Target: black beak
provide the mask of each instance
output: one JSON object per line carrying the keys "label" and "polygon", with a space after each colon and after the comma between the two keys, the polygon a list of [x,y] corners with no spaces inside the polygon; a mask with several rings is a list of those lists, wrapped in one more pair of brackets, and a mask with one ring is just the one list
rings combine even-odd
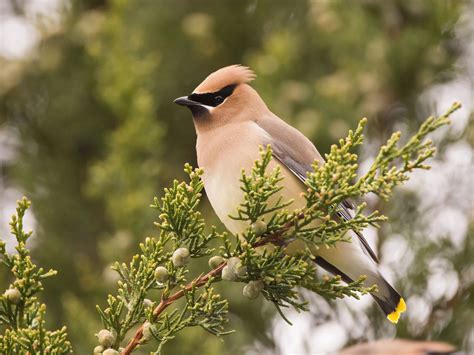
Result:
{"label": "black beak", "polygon": [[192,100],[188,99],[187,95],[182,97],[180,97],[174,100],[174,104],[175,103],[179,105],[190,107],[191,106],[196,106],[201,105],[201,104]]}

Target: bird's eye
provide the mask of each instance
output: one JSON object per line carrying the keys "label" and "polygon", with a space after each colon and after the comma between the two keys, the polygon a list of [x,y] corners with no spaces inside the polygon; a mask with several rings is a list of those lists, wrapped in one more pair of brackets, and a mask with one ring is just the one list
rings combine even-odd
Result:
{"label": "bird's eye", "polygon": [[224,100],[225,99],[221,96],[219,95],[214,98],[214,99],[217,104],[219,104],[223,102]]}

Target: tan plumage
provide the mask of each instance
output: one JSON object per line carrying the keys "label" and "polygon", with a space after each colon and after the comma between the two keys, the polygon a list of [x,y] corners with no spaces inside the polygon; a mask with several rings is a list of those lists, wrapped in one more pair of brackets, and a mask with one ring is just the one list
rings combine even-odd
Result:
{"label": "tan plumage", "polygon": [[[305,188],[303,182],[314,161],[323,162],[323,159],[313,144],[300,132],[286,123],[270,111],[256,91],[248,83],[256,77],[250,69],[239,65],[235,65],[223,68],[209,75],[189,96],[176,99],[176,103],[189,107],[193,114],[193,119],[197,134],[197,153],[198,163],[204,170],[203,180],[208,198],[218,217],[232,233],[241,233],[247,226],[244,222],[232,220],[229,215],[234,214],[238,205],[244,200],[239,181],[242,169],[249,171],[254,162],[259,156],[259,147],[271,144],[274,157],[268,169],[280,166],[284,177],[284,188],[281,192],[285,200],[293,199],[292,209],[301,208],[306,204],[301,194]],[[353,243],[337,243],[335,248],[317,250],[317,263],[332,273],[341,274],[346,281],[357,279],[361,275],[367,275],[367,285],[377,284],[379,291],[373,294],[376,300],[392,322],[396,322],[400,314],[405,308],[404,302],[398,294],[383,278],[377,270],[375,255],[362,235],[353,234]],[[345,204],[340,218],[350,218],[350,213]]]}
{"label": "tan plumage", "polygon": [[199,93],[214,92],[219,90],[228,85],[235,84],[244,84],[254,80],[256,76],[253,71],[246,67],[239,65],[235,65],[223,68],[212,73],[194,90],[195,93]]}

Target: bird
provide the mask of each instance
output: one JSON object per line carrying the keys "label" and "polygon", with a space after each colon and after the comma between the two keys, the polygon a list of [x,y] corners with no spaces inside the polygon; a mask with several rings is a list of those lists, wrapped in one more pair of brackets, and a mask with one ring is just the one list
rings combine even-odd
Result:
{"label": "bird", "polygon": [[[324,163],[323,158],[313,143],[302,133],[271,112],[263,100],[250,83],[256,76],[250,68],[238,64],[224,67],[210,74],[189,95],[176,98],[174,102],[190,109],[197,137],[196,143],[197,163],[204,171],[202,177],[206,194],[211,205],[220,220],[230,232],[237,235],[245,231],[248,227],[247,222],[230,218],[244,199],[240,181],[242,170],[249,171],[259,157],[261,147],[271,146],[273,158],[266,169],[272,170],[279,167],[283,177],[283,187],[278,196],[286,200],[293,200],[291,207],[295,209],[302,208],[307,204],[302,193],[308,189],[304,184],[308,172],[313,171],[312,164],[316,161]],[[378,258],[364,237],[360,232],[353,232],[350,236],[351,242],[337,242],[334,247],[317,249],[313,252],[317,264],[328,272],[340,276],[344,282],[349,283],[365,275],[365,286],[377,285],[377,289],[371,295],[390,321],[397,324],[401,313],[406,311],[405,301],[400,295],[384,278],[378,270]],[[340,218],[351,219],[352,202],[346,201],[340,205]]]}

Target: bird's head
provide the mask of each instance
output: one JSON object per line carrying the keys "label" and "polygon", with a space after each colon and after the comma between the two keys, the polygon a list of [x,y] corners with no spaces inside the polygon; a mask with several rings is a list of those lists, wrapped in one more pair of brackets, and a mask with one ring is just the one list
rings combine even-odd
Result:
{"label": "bird's head", "polygon": [[255,74],[249,68],[239,65],[232,65],[220,69],[212,73],[200,84],[195,89],[190,95],[177,98],[174,102],[179,105],[186,106],[191,110],[197,131],[220,126],[232,122],[253,119],[263,110],[267,109],[263,101],[255,90],[247,84],[255,78]]}

